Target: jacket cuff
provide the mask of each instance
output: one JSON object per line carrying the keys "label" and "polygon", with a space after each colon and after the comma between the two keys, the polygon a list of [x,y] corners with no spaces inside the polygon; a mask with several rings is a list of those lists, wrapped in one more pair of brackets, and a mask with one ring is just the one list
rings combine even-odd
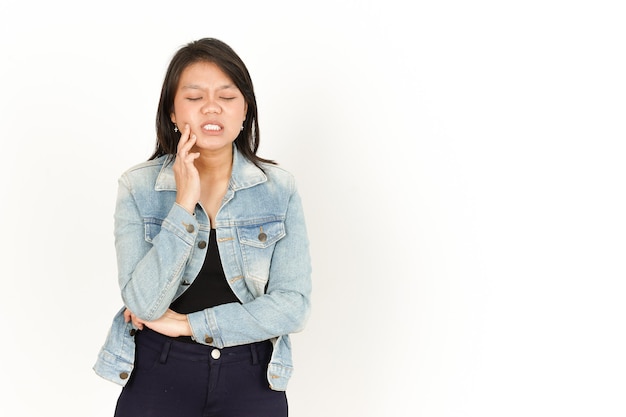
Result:
{"label": "jacket cuff", "polygon": [[162,226],[191,245],[193,245],[199,230],[199,224],[195,216],[190,213],[176,202],[170,210],[166,218],[163,222]]}
{"label": "jacket cuff", "polygon": [[205,310],[187,314],[187,319],[191,328],[192,334],[192,338],[198,343],[212,346],[218,348],[224,348],[224,343],[216,324],[214,315],[212,309],[207,309]]}

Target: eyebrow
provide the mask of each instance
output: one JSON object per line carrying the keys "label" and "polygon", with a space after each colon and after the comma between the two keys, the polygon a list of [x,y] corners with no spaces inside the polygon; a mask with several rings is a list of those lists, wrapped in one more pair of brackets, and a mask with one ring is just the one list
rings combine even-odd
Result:
{"label": "eyebrow", "polygon": [[[199,85],[195,84],[188,84],[190,85],[186,85],[182,86],[182,89],[184,89],[205,90],[205,88]],[[226,84],[217,88],[217,90],[221,90],[235,88],[237,87],[233,84]]]}

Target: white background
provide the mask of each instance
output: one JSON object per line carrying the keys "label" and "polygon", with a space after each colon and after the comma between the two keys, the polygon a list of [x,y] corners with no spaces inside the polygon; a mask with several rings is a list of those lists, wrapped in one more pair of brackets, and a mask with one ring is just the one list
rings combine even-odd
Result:
{"label": "white background", "polygon": [[2,299],[0,303],[2,379],[0,416],[112,416],[119,387],[96,376],[91,369],[115,311],[120,307],[112,234],[112,217],[118,177],[125,168],[148,158],[154,147],[154,118],[164,71],[173,53],[186,42],[208,36],[225,40],[242,56],[253,76],[260,109],[261,155],[275,159],[296,175],[305,206],[314,262],[314,309],[307,330],[294,336],[296,371],[288,391],[292,416],[460,416],[624,416],[626,380],[625,293],[625,197],[626,16],[615,1],[317,1],[304,4],[286,1],[177,1],[36,2],[3,0],[0,6],[0,104],[2,201],[0,207]]}

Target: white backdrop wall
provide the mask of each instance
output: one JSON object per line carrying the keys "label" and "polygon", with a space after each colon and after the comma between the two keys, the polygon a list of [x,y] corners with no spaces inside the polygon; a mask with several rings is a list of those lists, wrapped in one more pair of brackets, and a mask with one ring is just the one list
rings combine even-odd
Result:
{"label": "white backdrop wall", "polygon": [[3,189],[0,216],[3,295],[1,309],[3,387],[0,391],[0,416],[111,416],[120,388],[95,376],[91,368],[114,313],[120,306],[112,234],[112,218],[118,176],[129,166],[148,158],[154,146],[154,119],[162,77],[172,54],[187,41],[208,36],[226,40],[242,57],[251,71],[259,101],[263,156],[274,158],[296,175],[305,205],[314,261],[314,309],[307,329],[294,337],[296,372],[288,392],[292,416],[448,416],[625,416],[626,370],[624,324],[625,178],[625,16],[617,1],[326,1],[135,2],[3,1],[0,7],[0,116],[4,157],[0,166]]}

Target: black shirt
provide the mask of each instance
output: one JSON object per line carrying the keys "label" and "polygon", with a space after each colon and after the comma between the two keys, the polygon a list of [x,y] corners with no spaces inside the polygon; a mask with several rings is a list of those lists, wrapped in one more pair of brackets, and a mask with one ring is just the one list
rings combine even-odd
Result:
{"label": "black shirt", "polygon": [[[188,289],[170,305],[171,309],[182,314],[186,314],[199,311],[222,304],[239,301],[227,282],[221,262],[216,239],[216,230],[211,228],[207,254],[202,267],[197,277]],[[189,338],[179,338],[182,339],[191,339]]]}

